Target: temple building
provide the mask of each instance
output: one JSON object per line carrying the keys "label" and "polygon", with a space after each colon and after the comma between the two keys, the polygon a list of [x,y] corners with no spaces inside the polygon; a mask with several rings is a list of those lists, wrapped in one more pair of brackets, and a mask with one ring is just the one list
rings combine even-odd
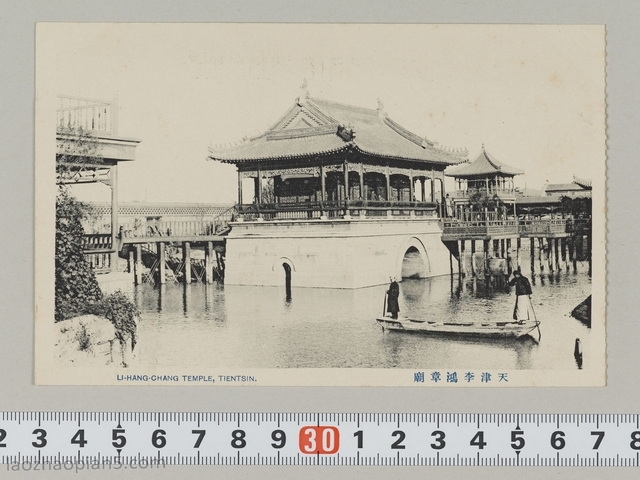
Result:
{"label": "temple building", "polygon": [[545,187],[545,194],[551,196],[556,195],[561,196],[565,196],[573,198],[578,198],[591,197],[592,187],[592,181],[590,180],[578,178],[574,175],[572,183],[564,184],[547,184]]}
{"label": "temple building", "polygon": [[[444,172],[448,166],[459,164],[467,159],[467,149],[447,149],[404,128],[387,115],[380,100],[377,108],[365,108],[310,97],[303,85],[303,91],[290,108],[265,133],[232,146],[210,148],[208,159],[235,165],[238,172],[238,216],[226,241],[226,284],[257,285],[276,285],[341,288],[356,288],[387,283],[390,276],[403,277],[409,276],[426,277],[450,273],[450,252],[441,240],[442,226],[440,222],[445,197]],[[421,261],[412,271],[408,271],[404,259],[408,252]]]}
{"label": "temple building", "polygon": [[[444,173],[445,167],[465,161],[468,151],[440,148],[433,142],[409,131],[388,117],[380,101],[377,109],[363,108],[310,97],[304,91],[290,109],[266,132],[232,147],[210,149],[209,159],[236,165],[238,172],[238,202],[241,214],[248,220],[258,217],[267,219],[296,218],[293,212],[305,210],[301,218],[320,218],[341,216],[386,214],[390,207],[410,208],[415,214],[433,213],[445,197]],[[252,201],[248,203],[243,180],[253,178]]]}

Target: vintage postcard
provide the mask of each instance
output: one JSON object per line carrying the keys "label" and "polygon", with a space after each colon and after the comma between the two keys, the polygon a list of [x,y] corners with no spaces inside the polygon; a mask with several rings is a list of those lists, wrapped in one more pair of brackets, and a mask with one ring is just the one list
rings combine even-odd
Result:
{"label": "vintage postcard", "polygon": [[405,386],[428,387],[601,386],[606,384],[605,302],[606,230],[605,30],[603,26],[519,25],[183,24],[92,24],[46,23],[36,26],[36,294],[35,383],[64,385],[303,386]]}

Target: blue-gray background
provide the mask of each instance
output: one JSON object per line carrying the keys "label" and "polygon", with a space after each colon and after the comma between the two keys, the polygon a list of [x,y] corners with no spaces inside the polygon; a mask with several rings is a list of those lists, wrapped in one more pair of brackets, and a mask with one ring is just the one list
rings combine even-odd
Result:
{"label": "blue-gray background", "polygon": [[[255,411],[488,412],[612,412],[640,413],[637,362],[640,322],[637,312],[639,251],[637,245],[640,217],[636,194],[638,177],[638,113],[640,29],[636,28],[640,5],[637,1],[474,1],[345,1],[325,0],[321,2],[199,1],[24,1],[0,0],[0,136],[1,142],[0,209],[2,213],[0,295],[0,410]],[[608,297],[607,318],[608,384],[607,388],[571,389],[507,389],[493,390],[358,388],[241,388],[206,389],[137,387],[37,387],[33,386],[33,165],[34,37],[36,21],[219,22],[514,23],[607,24],[608,205]],[[638,478],[635,471],[528,469],[470,469],[366,468],[242,468],[168,467],[161,471],[118,472],[125,478],[180,478],[187,475],[227,478],[353,478],[423,478],[430,475],[440,478],[494,478],[499,475],[529,478],[558,474],[563,478],[596,478],[608,473],[617,478]],[[89,478],[112,478],[116,472],[79,473]],[[18,478],[36,475],[40,472],[6,474]],[[59,472],[48,472],[47,478],[59,478]]]}

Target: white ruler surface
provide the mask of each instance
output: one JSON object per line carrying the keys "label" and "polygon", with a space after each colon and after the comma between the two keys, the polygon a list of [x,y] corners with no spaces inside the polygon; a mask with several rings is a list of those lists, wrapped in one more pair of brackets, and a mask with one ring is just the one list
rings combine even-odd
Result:
{"label": "white ruler surface", "polygon": [[229,413],[160,413],[76,412],[0,412],[0,461],[4,464],[87,464],[155,466],[178,465],[355,465],[384,466],[395,465],[432,466],[621,466],[638,467],[640,463],[640,414],[402,414]]}

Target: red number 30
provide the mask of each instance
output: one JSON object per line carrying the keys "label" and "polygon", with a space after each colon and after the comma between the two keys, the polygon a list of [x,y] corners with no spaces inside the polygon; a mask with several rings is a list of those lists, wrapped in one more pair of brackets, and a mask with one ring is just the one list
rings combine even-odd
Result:
{"label": "red number 30", "polygon": [[304,454],[333,454],[338,453],[340,437],[338,428],[333,426],[305,426],[300,429],[299,434],[299,449]]}

